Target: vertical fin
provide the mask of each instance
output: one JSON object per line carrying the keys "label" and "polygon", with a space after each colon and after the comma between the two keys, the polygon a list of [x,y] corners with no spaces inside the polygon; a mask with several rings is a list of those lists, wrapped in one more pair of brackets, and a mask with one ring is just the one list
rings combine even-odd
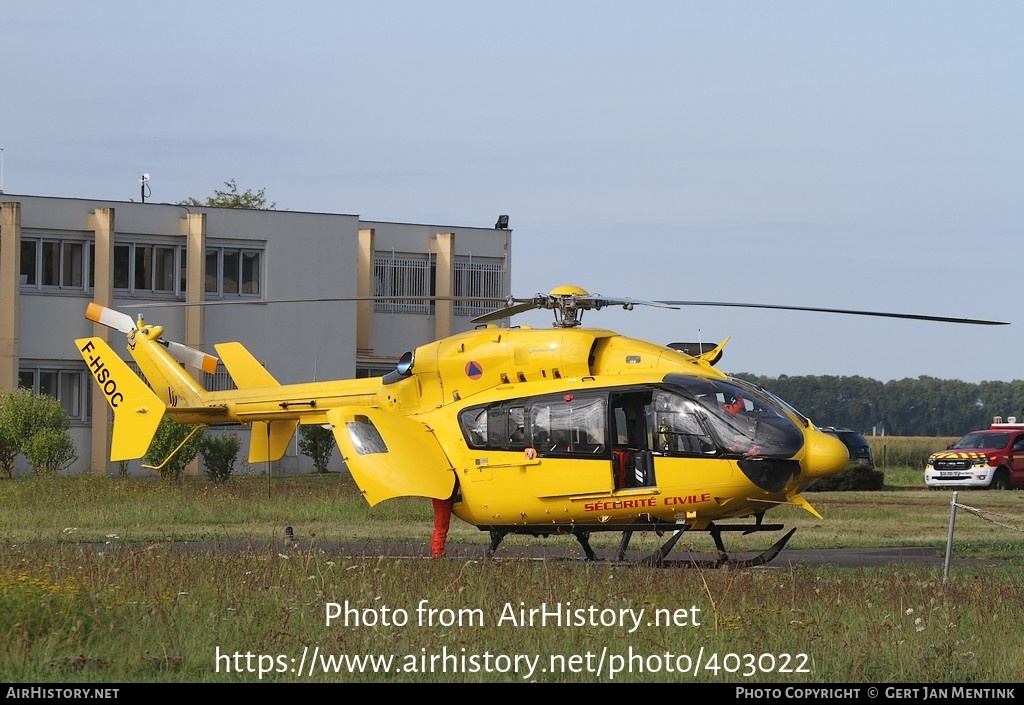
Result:
{"label": "vertical fin", "polygon": [[146,453],[167,407],[153,392],[120,358],[101,337],[76,339],[76,347],[83,358],[98,387],[114,413],[113,429],[110,460],[116,461],[142,458]]}
{"label": "vertical fin", "polygon": [[235,384],[240,389],[246,389],[260,387],[280,386],[278,382],[268,370],[239,342],[220,343],[214,346],[224,365]]}
{"label": "vertical fin", "polygon": [[282,420],[270,422],[259,421],[251,423],[250,446],[248,459],[249,463],[256,463],[279,460],[285,453],[298,425],[298,420]]}
{"label": "vertical fin", "polygon": [[[281,386],[268,370],[239,342],[229,342],[214,346],[230,376],[239,389]],[[284,455],[298,425],[297,419],[267,422],[261,421],[251,423],[249,463],[257,463],[278,460]]]}

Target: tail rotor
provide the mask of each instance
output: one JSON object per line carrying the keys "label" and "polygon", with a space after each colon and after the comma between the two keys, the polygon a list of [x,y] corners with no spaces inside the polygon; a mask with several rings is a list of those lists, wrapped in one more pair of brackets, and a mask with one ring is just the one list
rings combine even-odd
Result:
{"label": "tail rotor", "polygon": [[[143,325],[141,319],[137,322],[128,314],[91,302],[87,307],[86,318],[100,324],[120,332],[130,337]],[[199,369],[211,374],[216,372],[219,358],[177,342],[158,338],[157,342],[166,348],[171,357],[180,363]]]}

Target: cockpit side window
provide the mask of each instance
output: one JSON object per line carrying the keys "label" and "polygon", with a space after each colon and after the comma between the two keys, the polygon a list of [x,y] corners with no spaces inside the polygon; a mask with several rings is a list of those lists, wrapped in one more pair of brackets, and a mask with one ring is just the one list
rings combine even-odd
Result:
{"label": "cockpit side window", "polygon": [[488,444],[488,407],[476,407],[464,410],[460,413],[459,420],[468,446],[472,448],[486,448]]}
{"label": "cockpit side window", "polygon": [[781,457],[790,458],[802,448],[804,437],[789,411],[772,397],[749,386],[739,384],[727,379],[703,378],[673,374],[666,376],[664,393],[670,397],[660,403],[670,408],[685,408],[685,402],[690,402],[693,416],[699,419],[700,427],[709,434],[718,453],[726,455]]}

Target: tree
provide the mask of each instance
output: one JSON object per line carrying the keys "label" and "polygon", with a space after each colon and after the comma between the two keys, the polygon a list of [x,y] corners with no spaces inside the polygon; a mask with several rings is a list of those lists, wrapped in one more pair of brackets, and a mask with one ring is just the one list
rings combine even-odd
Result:
{"label": "tree", "polygon": [[200,431],[189,437],[195,427],[191,425],[181,424],[166,416],[160,422],[153,440],[145,457],[149,464],[157,466],[161,478],[179,480],[185,469],[197,456],[203,440],[204,432]]}
{"label": "tree", "polygon": [[334,448],[334,436],[332,431],[320,425],[302,425],[299,429],[299,449],[305,455],[310,456],[318,473],[327,473],[327,466]]}
{"label": "tree", "polygon": [[255,191],[247,189],[243,192],[238,191],[237,181],[233,178],[224,182],[225,189],[214,189],[214,194],[202,200],[192,197],[187,198],[179,202],[180,205],[189,206],[204,206],[259,210],[271,210],[276,208],[276,203],[272,202],[268,204],[265,195],[266,188],[261,188]]}
{"label": "tree", "polygon": [[53,474],[71,464],[76,458],[75,446],[69,435],[70,419],[58,400],[46,395],[37,395],[27,389],[20,389],[0,395],[0,472],[9,478],[13,477],[14,461],[19,452],[27,456],[36,474]]}

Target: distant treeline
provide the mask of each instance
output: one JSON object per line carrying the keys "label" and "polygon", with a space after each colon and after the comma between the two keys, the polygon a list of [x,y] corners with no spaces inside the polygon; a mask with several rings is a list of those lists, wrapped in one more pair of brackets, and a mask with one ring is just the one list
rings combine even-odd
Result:
{"label": "distant treeline", "polygon": [[769,377],[740,373],[735,376],[761,386],[785,400],[819,426],[844,426],[868,435],[921,436],[959,436],[969,431],[989,426],[995,416],[1014,417],[1024,423],[1024,380],[972,383],[923,376],[885,382],[857,376],[792,376]]}

